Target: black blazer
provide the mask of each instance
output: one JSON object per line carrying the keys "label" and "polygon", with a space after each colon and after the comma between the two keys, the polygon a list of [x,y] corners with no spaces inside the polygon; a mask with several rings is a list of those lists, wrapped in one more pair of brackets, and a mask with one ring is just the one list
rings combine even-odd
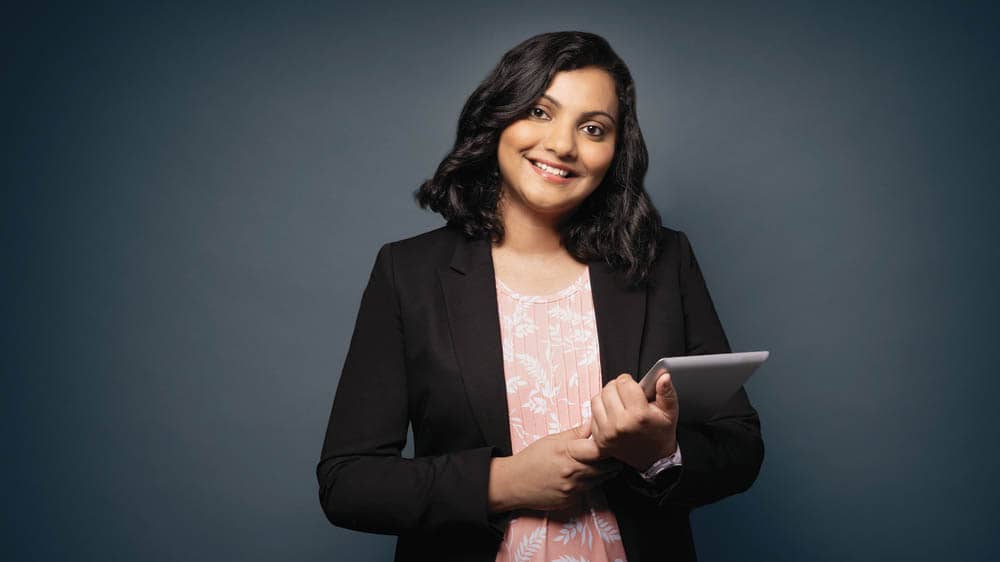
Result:
{"label": "black blazer", "polygon": [[[457,229],[448,226],[381,246],[365,291],[332,408],[317,473],[321,506],[333,525],[368,532],[398,535],[395,561],[494,561],[510,514],[489,514],[486,506],[490,457],[512,455],[492,254],[487,239],[466,239]],[[689,521],[689,510],[750,488],[764,459],[758,416],[742,388],[709,424],[679,424],[676,435],[683,454],[683,468],[667,470],[656,483],[647,483],[629,466],[603,485],[609,506],[615,514],[629,562],[696,559]],[[638,378],[659,357],[731,352],[689,241],[683,232],[662,227],[664,249],[654,266],[651,286],[628,290],[620,273],[597,260],[589,263],[604,385],[624,371]],[[415,458],[401,458],[409,423],[413,425]]]}

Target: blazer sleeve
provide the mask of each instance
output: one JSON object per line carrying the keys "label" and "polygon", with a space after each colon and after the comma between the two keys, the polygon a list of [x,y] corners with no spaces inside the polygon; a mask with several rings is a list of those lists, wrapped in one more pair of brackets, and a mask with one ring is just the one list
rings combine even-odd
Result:
{"label": "blazer sleeve", "polygon": [[[745,390],[741,387],[722,409],[707,423],[680,423],[677,427],[677,442],[683,453],[682,466],[667,469],[652,482],[644,480],[637,471],[623,471],[623,476],[631,489],[661,506],[672,505],[693,508],[714,502],[749,489],[756,479],[763,461],[764,449],[758,414],[750,403]],[[707,286],[688,238],[683,232],[679,232],[679,272],[685,331],[686,355],[694,355],[732,352],[710,296]]]}
{"label": "blazer sleeve", "polygon": [[405,341],[394,272],[391,244],[385,244],[379,251],[361,302],[352,337],[332,407],[317,472],[320,504],[331,524],[360,531],[397,535],[411,531],[435,531],[452,526],[480,528],[502,536],[502,520],[488,513],[487,496],[490,459],[501,454],[493,446],[458,451],[447,454],[409,459],[401,457],[409,422]]}

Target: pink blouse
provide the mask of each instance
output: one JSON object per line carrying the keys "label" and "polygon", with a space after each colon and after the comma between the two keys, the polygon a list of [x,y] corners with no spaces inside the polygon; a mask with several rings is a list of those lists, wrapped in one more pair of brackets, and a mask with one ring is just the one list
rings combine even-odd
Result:
{"label": "pink blouse", "polygon": [[[533,296],[518,294],[497,279],[496,283],[512,447],[515,454],[541,437],[569,429],[590,419],[590,399],[601,391],[602,382],[595,316],[588,268],[570,287],[549,295]],[[626,558],[615,516],[609,509],[602,489],[595,486],[588,495],[586,505],[582,510],[555,512],[524,511],[509,522],[496,562],[625,562]]]}

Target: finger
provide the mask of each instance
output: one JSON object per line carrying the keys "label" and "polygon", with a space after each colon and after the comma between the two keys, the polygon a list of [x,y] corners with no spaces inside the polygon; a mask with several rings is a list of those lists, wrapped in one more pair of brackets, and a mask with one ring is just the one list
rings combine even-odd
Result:
{"label": "finger", "polygon": [[604,457],[602,453],[593,440],[585,439],[573,439],[566,442],[566,454],[579,463],[590,464],[603,459]]}
{"label": "finger", "polygon": [[591,408],[592,434],[595,440],[602,439],[604,433],[609,426],[608,421],[603,402],[601,399],[601,394],[596,394],[591,400]]}
{"label": "finger", "polygon": [[625,420],[627,416],[624,405],[618,392],[618,388],[620,385],[619,378],[607,384],[601,394],[601,398],[603,402],[609,425],[608,427],[616,427],[617,424]]}
{"label": "finger", "polygon": [[668,372],[660,376],[657,381],[656,388],[656,396],[655,405],[664,412],[671,413],[678,409],[678,401],[675,389],[672,384],[670,373]]}
{"label": "finger", "polygon": [[622,461],[614,457],[610,457],[602,454],[601,458],[595,461],[590,461],[586,463],[580,463],[585,466],[580,468],[581,472],[585,471],[589,473],[606,472],[620,469],[623,465]]}
{"label": "finger", "polygon": [[603,465],[599,463],[591,465],[583,463],[577,472],[577,477],[583,479],[590,479],[597,478],[606,474],[617,474],[622,468],[622,464],[620,463]]}
{"label": "finger", "polygon": [[574,439],[585,438],[589,436],[591,431],[590,424],[585,422],[560,432],[549,435],[549,437],[553,437],[559,439]]}
{"label": "finger", "polygon": [[640,385],[629,376],[627,380],[622,378],[618,384],[618,393],[626,409],[637,412],[645,411],[649,406],[649,401],[646,397]]}

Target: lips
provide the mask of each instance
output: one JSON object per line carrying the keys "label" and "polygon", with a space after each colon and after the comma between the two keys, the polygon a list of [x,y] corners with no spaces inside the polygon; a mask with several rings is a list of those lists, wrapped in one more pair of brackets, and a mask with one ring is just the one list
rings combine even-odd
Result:
{"label": "lips", "polygon": [[575,176],[579,175],[571,169],[565,166],[542,160],[537,159],[527,158],[529,162],[533,165],[536,163],[540,163],[550,167],[565,171],[568,173],[567,178],[575,177]]}
{"label": "lips", "polygon": [[534,165],[531,160],[526,158],[527,165],[538,175],[547,182],[558,185],[565,185],[574,180],[577,176],[574,174],[566,177],[556,174],[548,172]]}

